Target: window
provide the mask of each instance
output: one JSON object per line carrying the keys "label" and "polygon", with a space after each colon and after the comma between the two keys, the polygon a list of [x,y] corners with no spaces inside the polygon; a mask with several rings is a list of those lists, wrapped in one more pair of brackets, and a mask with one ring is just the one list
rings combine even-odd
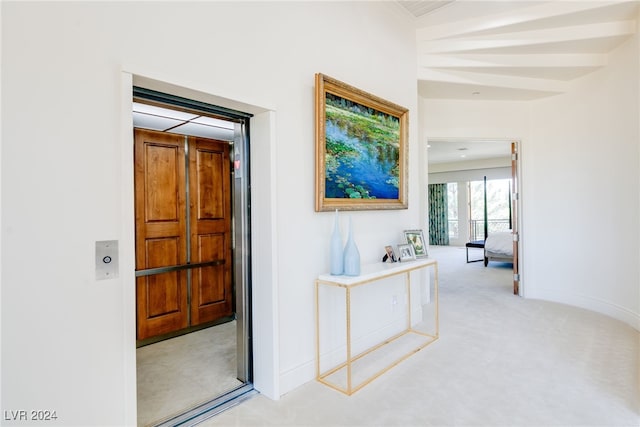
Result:
{"label": "window", "polygon": [[458,183],[447,183],[448,216],[448,221],[449,239],[455,239],[459,238],[458,199]]}
{"label": "window", "polygon": [[[510,199],[511,187],[511,179],[499,179],[497,180],[487,180],[486,184],[487,216],[487,225],[489,234],[500,231],[506,231],[511,229],[511,203]],[[484,200],[485,198],[483,181],[471,181],[469,185],[470,232],[470,241],[479,240],[484,239],[484,219],[485,211]]]}

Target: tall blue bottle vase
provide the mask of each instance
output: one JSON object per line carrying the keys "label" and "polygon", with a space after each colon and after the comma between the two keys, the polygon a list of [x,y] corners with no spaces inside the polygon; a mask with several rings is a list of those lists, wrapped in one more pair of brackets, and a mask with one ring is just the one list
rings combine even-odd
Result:
{"label": "tall blue bottle vase", "polygon": [[338,211],[337,208],[335,212],[334,227],[330,243],[330,275],[342,275],[344,272],[344,254],[342,238],[339,225]]}
{"label": "tall blue bottle vase", "polygon": [[348,237],[347,242],[344,249],[344,274],[348,276],[356,276],[360,275],[360,255],[357,246],[353,237],[353,229],[350,216],[349,221],[349,226]]}

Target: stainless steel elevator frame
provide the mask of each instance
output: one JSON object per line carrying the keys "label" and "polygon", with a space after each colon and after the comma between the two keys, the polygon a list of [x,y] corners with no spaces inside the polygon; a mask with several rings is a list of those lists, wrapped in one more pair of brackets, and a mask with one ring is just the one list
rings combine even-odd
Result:
{"label": "stainless steel elevator frame", "polygon": [[[237,367],[237,377],[243,385],[220,396],[212,396],[212,400],[189,410],[173,418],[166,420],[159,425],[164,426],[193,425],[213,416],[226,408],[234,405],[256,393],[253,386],[251,311],[251,257],[250,166],[250,157],[249,124],[250,114],[139,87],[133,87],[133,98],[162,104],[167,108],[177,108],[215,117],[235,123],[233,141],[230,141],[231,182],[233,268],[232,275],[234,293],[233,297],[237,327],[237,345],[236,349]],[[158,271],[141,271],[135,275],[157,274],[167,269],[182,269],[182,266],[171,266]],[[184,267],[204,267],[218,262],[217,261]]]}
{"label": "stainless steel elevator frame", "polygon": [[250,297],[251,269],[250,220],[250,186],[249,173],[250,169],[249,156],[248,120],[236,123],[234,129],[234,139],[231,153],[233,186],[232,197],[233,213],[232,218],[233,240],[233,279],[234,283],[237,330],[237,365],[238,379],[246,383],[252,379],[251,348],[251,301]]}

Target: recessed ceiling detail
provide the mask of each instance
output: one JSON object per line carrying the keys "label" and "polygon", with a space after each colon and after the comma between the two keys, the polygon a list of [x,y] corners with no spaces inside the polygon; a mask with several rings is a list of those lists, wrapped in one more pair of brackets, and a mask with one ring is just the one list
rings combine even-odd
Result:
{"label": "recessed ceiling detail", "polygon": [[180,134],[214,139],[226,141],[233,141],[234,135],[234,123],[232,122],[202,115],[174,110],[137,102],[133,102],[133,121],[134,127]]}
{"label": "recessed ceiling detail", "polygon": [[607,65],[609,53],[635,33],[639,1],[472,1],[458,0],[451,2],[426,1],[398,3],[416,16],[416,32],[418,63],[418,75],[420,95],[426,98],[491,99],[530,100],[562,93],[567,90],[569,82]]}
{"label": "recessed ceiling detail", "polygon": [[417,17],[425,15],[431,12],[448,4],[453,3],[454,0],[427,1],[417,1],[399,0],[399,3],[407,10],[412,14]]}
{"label": "recessed ceiling detail", "polygon": [[507,140],[443,140],[433,140],[429,141],[428,152],[428,159],[429,165],[461,162],[461,159],[468,161],[497,160],[503,160],[507,165],[510,160],[511,146],[511,142]]}

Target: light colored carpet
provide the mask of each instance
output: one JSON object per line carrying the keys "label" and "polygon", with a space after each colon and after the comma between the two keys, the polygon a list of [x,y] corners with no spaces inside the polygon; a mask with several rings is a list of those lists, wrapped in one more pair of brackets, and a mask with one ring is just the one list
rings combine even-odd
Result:
{"label": "light colored carpet", "polygon": [[210,400],[240,385],[237,379],[236,348],[236,321],[230,322],[160,342],[137,349],[137,383],[138,425],[145,426],[181,412],[196,405]]}
{"label": "light colored carpet", "polygon": [[628,325],[602,315],[577,308],[545,301],[523,299],[512,294],[511,265],[491,263],[485,268],[481,262],[466,264],[464,248],[432,247],[429,255],[440,262],[440,339],[400,364],[349,398],[315,381],[310,382],[274,401],[259,395],[204,422],[208,426],[630,426],[640,426],[640,390],[639,386],[640,334]]}

